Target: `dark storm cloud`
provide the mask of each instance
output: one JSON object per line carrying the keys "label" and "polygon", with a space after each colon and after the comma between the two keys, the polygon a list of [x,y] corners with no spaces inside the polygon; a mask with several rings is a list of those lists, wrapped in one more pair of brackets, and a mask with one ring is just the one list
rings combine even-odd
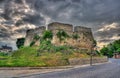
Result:
{"label": "dark storm cloud", "polygon": [[95,35],[101,39],[108,39],[111,40],[109,39],[115,36],[118,36],[120,32],[120,29],[116,29],[115,31],[114,29],[110,31],[97,32]]}
{"label": "dark storm cloud", "polygon": [[15,3],[22,4],[23,2],[23,0],[15,0]]}
{"label": "dark storm cloud", "polygon": [[117,35],[120,36],[120,34]]}
{"label": "dark storm cloud", "polygon": [[35,14],[33,15],[25,15],[27,16],[23,18],[23,21],[33,24],[37,26],[41,26],[39,25],[44,23],[44,18],[39,15],[41,14]]}
{"label": "dark storm cloud", "polygon": [[[32,24],[37,26],[44,25],[47,23],[56,21],[58,22],[69,23],[75,25],[80,25],[89,27],[93,30],[95,38],[98,38],[100,42],[108,42],[112,40],[113,38],[111,37],[115,36],[119,36],[120,34],[120,25],[115,28],[111,28],[110,30],[106,31],[107,30],[101,31],[97,31],[100,29],[104,28],[104,26],[108,25],[108,26],[114,23],[119,24],[120,20],[120,9],[119,11],[120,5],[120,0],[1,0],[0,3],[3,5],[0,5],[0,9],[4,10],[4,13],[0,15],[6,19],[6,21],[13,20],[11,21],[16,21],[15,23],[18,27],[27,23]],[[21,19],[17,21],[13,19],[17,16],[17,15],[22,17]],[[28,6],[27,10],[31,9],[30,10],[29,12],[25,12],[26,10],[26,6]],[[19,33],[26,29],[25,28],[22,30],[18,30]],[[111,40],[108,39],[112,38]],[[4,8],[3,6],[4,3]]]}
{"label": "dark storm cloud", "polygon": [[[119,12],[120,4],[119,6],[120,0],[58,0],[60,1],[56,0],[36,0],[34,6],[35,4],[35,8],[41,12],[47,15],[53,19],[60,21],[64,20],[63,19],[67,22],[72,21],[70,20],[74,19],[73,22],[80,24],[77,22],[105,22],[103,21],[107,22],[111,22],[118,21],[120,20],[120,10]],[[66,19],[69,17],[71,19]],[[58,16],[63,15],[60,17]],[[66,15],[63,14],[67,13],[66,14]]]}
{"label": "dark storm cloud", "polygon": [[3,2],[5,0],[0,0],[0,2]]}
{"label": "dark storm cloud", "polygon": [[[96,22],[100,23],[102,22],[111,23],[115,21],[116,22],[120,20],[120,10],[119,12],[120,4],[119,6],[120,0],[26,0],[27,4],[30,4],[28,5],[32,7],[30,8],[35,8],[37,13],[42,13],[47,16],[51,18],[52,21],[57,21],[69,23],[72,22],[73,24],[77,24],[78,25],[82,23],[84,24],[85,23],[89,23],[93,22],[92,23]],[[13,10],[12,10],[12,9],[9,8],[11,7],[5,9],[6,16],[4,17],[8,18],[10,17]],[[23,3],[24,0],[15,0],[16,3]],[[39,19],[43,21],[45,20],[43,19]],[[39,16],[39,18],[43,18],[41,17]],[[6,4],[9,6],[11,5]],[[11,2],[9,0],[7,1]],[[36,23],[40,24],[37,22],[36,22]],[[29,18],[28,16],[27,18]]]}
{"label": "dark storm cloud", "polygon": [[[10,20],[17,21],[15,24],[15,25],[20,24],[18,25],[28,22],[35,25],[39,25],[43,24],[44,20],[44,18],[40,16],[39,11],[37,14],[36,10],[35,12],[33,8],[32,10],[32,7],[29,7],[29,6],[26,2],[25,0],[6,0],[4,6],[4,10],[3,8],[4,13],[0,15],[7,20]],[[15,16],[20,17],[22,18],[19,20],[17,20],[13,19],[17,17]],[[30,9],[30,12],[25,12],[29,10]]]}
{"label": "dark storm cloud", "polygon": [[111,23],[113,24],[106,25],[102,27],[100,28],[102,29],[97,30],[97,32],[95,34],[99,42],[105,42],[103,43],[107,42],[111,42],[115,40],[120,39],[120,35],[119,37],[120,31],[120,23]]}

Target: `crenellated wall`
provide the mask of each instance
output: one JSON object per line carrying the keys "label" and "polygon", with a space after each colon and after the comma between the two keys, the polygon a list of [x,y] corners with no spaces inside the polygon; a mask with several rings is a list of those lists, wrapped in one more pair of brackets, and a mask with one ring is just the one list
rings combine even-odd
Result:
{"label": "crenellated wall", "polygon": [[[91,28],[82,27],[80,26],[74,26],[76,27],[72,26],[74,25],[61,23],[55,22],[48,24],[47,28],[48,30],[52,31],[53,35],[52,43],[55,45],[67,45],[74,46],[80,48],[85,48],[89,49],[93,46],[93,42],[94,38],[93,37]],[[35,34],[39,34],[37,35],[42,36],[43,33],[46,29],[46,27],[45,26],[41,26],[41,27],[34,29],[28,30],[26,33],[26,37],[25,44],[23,45],[28,46],[29,46],[31,42],[32,41]],[[60,42],[56,35],[56,34],[60,29],[64,30],[70,37],[65,39],[64,41]],[[72,38],[73,33],[74,34],[78,34],[79,36],[79,38],[75,40],[75,39]]]}

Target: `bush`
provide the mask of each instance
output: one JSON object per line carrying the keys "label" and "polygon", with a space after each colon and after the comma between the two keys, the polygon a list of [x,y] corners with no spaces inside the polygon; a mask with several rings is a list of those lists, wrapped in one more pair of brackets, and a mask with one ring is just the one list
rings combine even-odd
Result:
{"label": "bush", "polygon": [[30,44],[30,46],[33,46],[35,43],[35,41],[32,41]]}
{"label": "bush", "polygon": [[0,52],[0,56],[8,56],[8,53],[2,52]]}
{"label": "bush", "polygon": [[120,55],[120,48],[118,48],[117,51]]}
{"label": "bush", "polygon": [[53,38],[53,33],[51,31],[47,30],[45,32],[44,30],[43,37],[42,37],[44,40],[51,39]]}
{"label": "bush", "polygon": [[64,30],[60,29],[59,29],[57,33],[58,34],[56,34],[60,41],[60,42],[64,40],[64,39],[69,37],[69,36]]}
{"label": "bush", "polygon": [[40,36],[36,34],[35,35],[33,39],[35,40],[39,40],[40,38]]}

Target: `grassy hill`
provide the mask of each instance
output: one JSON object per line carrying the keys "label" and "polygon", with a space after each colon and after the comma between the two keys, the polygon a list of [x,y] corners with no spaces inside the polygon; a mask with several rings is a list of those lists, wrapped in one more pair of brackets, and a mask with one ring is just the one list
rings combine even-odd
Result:
{"label": "grassy hill", "polygon": [[41,67],[46,66],[58,66],[69,65],[69,63],[68,59],[71,58],[85,58],[89,57],[87,54],[78,52],[73,52],[71,51],[70,53],[70,51],[66,53],[63,49],[63,51],[52,52],[46,51],[47,52],[43,51],[45,52],[39,52],[38,49],[40,47],[23,47],[16,51],[7,55],[6,53],[6,55],[2,54],[0,56],[1,60],[0,61],[0,66],[3,67],[7,66],[12,67],[12,66],[17,67],[21,67],[28,66],[35,67],[33,66],[38,67],[36,66],[40,67],[43,66]]}

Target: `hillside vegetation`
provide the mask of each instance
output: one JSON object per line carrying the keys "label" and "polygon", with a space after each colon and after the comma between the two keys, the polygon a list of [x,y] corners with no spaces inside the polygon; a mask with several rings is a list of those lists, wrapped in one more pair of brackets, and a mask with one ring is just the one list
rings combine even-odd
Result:
{"label": "hillside vegetation", "polygon": [[[37,51],[39,47],[23,47],[25,48],[20,48],[20,49],[16,51],[11,54],[6,55],[2,54],[0,56],[1,60],[0,61],[0,66],[4,67],[5,66],[10,66],[8,67],[15,66],[13,67],[17,66],[16,67],[20,66],[18,67],[30,66],[35,67],[33,66],[38,67],[36,66],[40,67],[43,66],[41,67],[46,66],[58,66],[69,65],[69,63],[68,59],[71,58],[86,58],[90,57],[86,54],[77,52],[68,51],[70,52],[65,52],[65,51],[63,52],[59,50],[56,52],[50,52],[46,51],[42,52]],[[62,49],[65,47],[61,48],[61,47],[58,49]]]}
{"label": "hillside vegetation", "polygon": [[[38,36],[40,35],[35,35],[33,40],[30,45],[30,46],[27,47],[23,46],[25,38],[24,40],[24,38],[18,39],[21,41],[17,41],[17,44],[19,48],[18,50],[11,53],[6,54],[4,53],[2,54],[1,52],[0,57],[0,66],[3,67],[7,66],[12,67],[12,66],[17,67],[25,67],[23,66],[30,67],[37,67],[54,66],[58,66],[69,65],[69,59],[72,58],[89,58],[89,53],[87,49],[82,49],[67,45],[63,45],[57,46],[51,43],[51,40],[53,36],[51,31],[45,31],[42,37]],[[60,30],[57,34],[58,37],[60,41],[61,42],[65,40],[65,38],[70,37],[66,32]],[[39,40],[40,44],[39,46],[35,46],[34,44]],[[72,38],[76,39],[79,37],[76,35]],[[96,56],[100,56],[95,53],[94,55]]]}

